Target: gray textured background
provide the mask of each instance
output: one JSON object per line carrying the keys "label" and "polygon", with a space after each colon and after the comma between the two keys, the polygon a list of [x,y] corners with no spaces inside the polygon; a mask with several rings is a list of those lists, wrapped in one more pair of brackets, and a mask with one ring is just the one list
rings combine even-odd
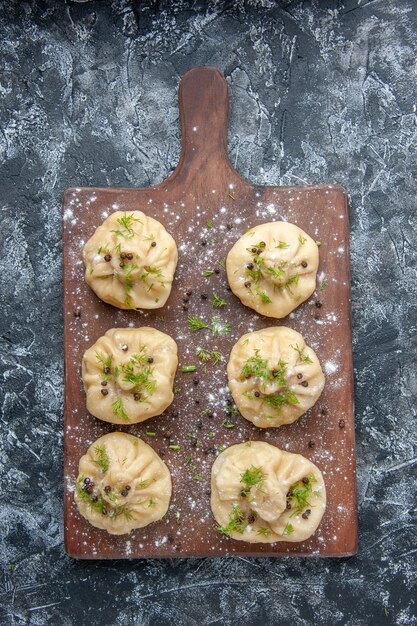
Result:
{"label": "gray textured background", "polygon": [[[307,624],[417,624],[417,613],[412,591],[415,580],[415,416],[416,279],[415,266],[415,110],[416,2],[412,0],[281,1],[206,2],[22,2],[0,1],[0,93],[1,275],[2,303],[0,357],[2,373],[0,439],[0,549],[2,572],[0,587],[0,624],[116,625]],[[63,366],[60,202],[63,190],[71,185],[142,186],[159,182],[174,169],[181,145],[175,92],[181,75],[192,65],[215,65],[225,73],[231,89],[230,154],[238,172],[260,183],[289,184],[325,182],[340,183],[350,192],[360,532],[360,553],[354,558],[333,561],[239,559],[162,562],[151,561],[85,563],[72,561],[63,554],[62,501],[62,434]]]}

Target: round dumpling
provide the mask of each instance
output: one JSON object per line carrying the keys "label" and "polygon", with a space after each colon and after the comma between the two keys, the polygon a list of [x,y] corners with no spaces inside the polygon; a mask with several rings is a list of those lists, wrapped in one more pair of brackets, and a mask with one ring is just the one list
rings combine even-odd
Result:
{"label": "round dumpling", "polygon": [[110,329],[85,352],[82,363],[82,376],[87,398],[87,408],[90,413],[101,420],[117,424],[126,424],[140,422],[162,413],[172,402],[174,397],[173,390],[174,377],[178,363],[176,343],[169,335],[150,327],[120,328]]}
{"label": "round dumpling", "polygon": [[127,212],[118,211],[111,214],[97,229],[84,246],[83,257],[86,268],[85,280],[99,298],[112,305],[124,309],[156,309],[164,306],[169,296],[178,258],[176,242],[160,222],[139,211]]}
{"label": "round dumpling", "polygon": [[218,531],[234,539],[254,543],[271,543],[279,541],[298,542],[308,539],[315,531],[321,522],[326,506],[326,492],[322,474],[314,464],[301,455],[287,452],[267,443],[258,441],[249,441],[228,448],[218,456],[212,467],[211,488],[211,508],[218,525]]}
{"label": "round dumpling", "polygon": [[226,265],[228,280],[233,293],[240,299],[243,304],[268,317],[283,318],[311,295],[315,288],[319,257],[317,245],[310,236],[294,224],[283,222],[273,222],[257,226],[249,230],[239,239],[228,253]]}
{"label": "round dumpling", "polygon": [[79,464],[79,475],[76,482],[75,499],[79,511],[93,526],[106,530],[109,534],[119,535],[127,533],[134,529],[143,527],[162,518],[168,510],[172,489],[170,471],[151,447],[140,439],[132,435],[120,432],[114,432],[101,437],[92,444],[85,455],[81,457]]}
{"label": "round dumpling", "polygon": [[242,416],[260,428],[276,427],[292,423],[316,403],[324,387],[324,375],[315,352],[307,345],[301,334],[287,327],[282,326],[268,328],[243,335],[232,348],[227,368],[228,384],[234,400]]}

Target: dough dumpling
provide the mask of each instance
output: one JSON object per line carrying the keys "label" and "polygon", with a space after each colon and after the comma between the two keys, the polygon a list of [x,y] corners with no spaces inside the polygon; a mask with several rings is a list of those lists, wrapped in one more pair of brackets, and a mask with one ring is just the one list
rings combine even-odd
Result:
{"label": "dough dumpling", "polygon": [[211,508],[218,525],[218,531],[234,539],[254,543],[271,543],[279,541],[298,542],[308,539],[315,531],[321,522],[326,506],[326,492],[322,474],[314,464],[301,455],[287,452],[267,443],[258,441],[249,441],[228,448],[218,456],[212,467],[211,490]]}
{"label": "dough dumpling", "polygon": [[118,211],[111,214],[97,229],[84,246],[83,257],[86,268],[85,278],[87,283],[99,298],[112,305],[124,309],[156,309],[164,306],[169,296],[178,258],[176,242],[160,222],[139,211],[126,212]]}
{"label": "dough dumpling", "polygon": [[150,446],[135,436],[120,432],[114,432],[101,437],[92,444],[85,455],[81,457],[79,464],[79,475],[76,482],[75,499],[79,511],[93,526],[106,530],[109,534],[119,535],[127,533],[134,529],[143,527],[162,518],[168,510],[172,489],[170,471]]}
{"label": "dough dumpling", "polygon": [[90,413],[101,420],[117,424],[125,424],[141,422],[162,413],[173,401],[173,382],[178,363],[176,343],[169,335],[150,327],[120,328],[110,329],[85,352],[82,363],[82,376],[87,398],[87,408]]}
{"label": "dough dumpling", "polygon": [[240,299],[243,304],[253,309],[262,315],[279,319],[286,316],[313,293],[316,283],[316,276],[319,260],[318,247],[311,237],[294,224],[283,222],[273,222],[257,226],[249,230],[239,239],[228,253],[226,265],[228,280],[233,293]]}
{"label": "dough dumpling", "polygon": [[242,416],[260,428],[277,427],[294,422],[311,407],[315,404],[323,389],[325,379],[318,359],[314,351],[307,345],[301,334],[285,326],[268,328],[243,335],[232,348],[227,368],[228,384],[234,400]]}

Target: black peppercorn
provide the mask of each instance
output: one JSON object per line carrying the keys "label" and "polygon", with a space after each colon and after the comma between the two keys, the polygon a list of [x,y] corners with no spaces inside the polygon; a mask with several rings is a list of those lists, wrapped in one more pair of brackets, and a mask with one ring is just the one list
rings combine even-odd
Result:
{"label": "black peppercorn", "polygon": [[121,346],[121,350],[126,351],[128,350],[128,348],[127,344],[122,344]]}
{"label": "black peppercorn", "polygon": [[248,263],[246,266],[247,269],[252,270],[254,268],[254,264],[252,263]]}
{"label": "black peppercorn", "polygon": [[287,502],[286,507],[287,510],[289,510],[293,507],[291,507],[291,503],[289,502]]}
{"label": "black peppercorn", "polygon": [[226,227],[229,231],[230,230],[234,227],[233,226],[231,223],[227,223],[229,224],[226,224]]}
{"label": "black peppercorn", "polygon": [[105,389],[101,389],[101,393],[103,396],[107,396],[109,392],[108,391],[108,390],[104,388]]}
{"label": "black peppercorn", "polygon": [[84,480],[84,484],[90,484],[91,480],[89,477],[86,477]]}
{"label": "black peppercorn", "polygon": [[301,384],[302,386],[306,388],[307,386],[308,388],[308,381],[303,381]]}
{"label": "black peppercorn", "polygon": [[256,517],[254,513],[254,512],[251,511],[249,514],[247,519],[249,524],[253,524],[255,521]]}
{"label": "black peppercorn", "polygon": [[191,294],[193,293],[191,289],[190,289],[186,291],[186,295],[189,296],[193,295]]}
{"label": "black peppercorn", "polygon": [[304,519],[308,519],[309,515],[310,517],[311,512],[311,511],[312,510],[308,509],[303,512],[302,517]]}
{"label": "black peppercorn", "polygon": [[167,431],[163,433],[163,437],[167,439],[170,439],[172,435],[170,431]]}
{"label": "black peppercorn", "polygon": [[157,244],[154,240],[151,244],[151,247],[156,247]]}
{"label": "black peppercorn", "polygon": [[258,248],[254,247],[251,249],[252,253],[256,254],[257,253],[257,249]]}
{"label": "black peppercorn", "polygon": [[306,261],[303,261],[301,264],[303,268],[306,268],[308,265]]}
{"label": "black peppercorn", "polygon": [[293,497],[293,493],[292,491],[288,491],[286,496],[287,498],[291,498]]}
{"label": "black peppercorn", "polygon": [[201,429],[203,425],[203,424],[201,420],[197,420],[195,424],[198,429]]}
{"label": "black peppercorn", "polygon": [[130,485],[126,485],[125,488],[125,490],[130,491],[131,490],[131,486]]}
{"label": "black peppercorn", "polygon": [[103,380],[102,382],[101,380],[101,384],[103,387],[107,386],[107,381]]}
{"label": "black peppercorn", "polygon": [[110,262],[112,258],[110,254],[106,254],[104,257],[104,259],[106,262]]}
{"label": "black peppercorn", "polygon": [[109,374],[110,372],[110,367],[106,366],[103,368],[103,372],[106,374]]}
{"label": "black peppercorn", "polygon": [[308,477],[304,477],[302,480],[302,483],[305,484],[309,484],[309,479]]}
{"label": "black peppercorn", "polygon": [[153,357],[148,357],[147,362],[150,363],[150,364],[154,362],[154,361]]}
{"label": "black peppercorn", "polygon": [[185,303],[182,307],[184,311],[187,311],[188,309],[188,307]]}
{"label": "black peppercorn", "polygon": [[126,257],[128,260],[132,260],[133,259],[133,255],[132,253],[128,253],[127,252]]}
{"label": "black peppercorn", "polygon": [[79,318],[81,317],[81,309],[79,308],[74,311],[74,317]]}
{"label": "black peppercorn", "polygon": [[315,442],[311,440],[310,440],[308,444],[309,449],[310,448],[314,448],[315,446]]}
{"label": "black peppercorn", "polygon": [[125,489],[125,488],[121,491],[121,495],[124,497],[126,497],[128,494],[128,490]]}
{"label": "black peppercorn", "polygon": [[127,253],[122,252],[120,255],[121,260],[122,259],[125,259],[127,255],[125,254]]}
{"label": "black peppercorn", "polygon": [[342,430],[345,426],[345,420],[341,419],[339,421],[339,426]]}
{"label": "black peppercorn", "polygon": [[106,485],[104,488],[104,491],[107,493],[111,492],[111,487],[110,485]]}
{"label": "black peppercorn", "polygon": [[244,284],[244,285],[248,290],[251,286],[251,282],[250,281],[246,281]]}
{"label": "black peppercorn", "polygon": [[302,373],[298,373],[297,376],[297,378],[301,380],[303,378],[303,374]]}
{"label": "black peppercorn", "polygon": [[93,485],[91,484],[89,485],[88,485],[84,487],[84,491],[88,493],[88,494],[92,494],[93,492]]}
{"label": "black peppercorn", "polygon": [[201,244],[202,246],[206,246],[207,243],[206,240],[201,240]]}
{"label": "black peppercorn", "polygon": [[135,401],[140,401],[141,397],[141,394],[139,393],[135,393],[134,396],[133,395]]}
{"label": "black peppercorn", "polygon": [[317,308],[321,308],[322,307],[322,303],[320,301],[316,301],[315,304],[315,305]]}
{"label": "black peppercorn", "polygon": [[206,293],[202,293],[201,295],[201,299],[206,300],[208,296],[207,295]]}
{"label": "black peppercorn", "polygon": [[215,268],[214,272],[216,273],[214,274],[219,274],[220,273],[220,269],[216,268]]}
{"label": "black peppercorn", "polygon": [[194,385],[198,385],[199,383],[199,379],[198,377],[194,377],[193,380]]}
{"label": "black peppercorn", "polygon": [[124,262],[120,262],[119,265],[119,267],[124,268],[125,264]]}
{"label": "black peppercorn", "polygon": [[254,396],[258,398],[260,397],[260,393],[259,391],[255,391],[254,394]]}
{"label": "black peppercorn", "polygon": [[91,498],[91,502],[95,503],[96,502],[98,501],[98,497],[97,495],[93,495]]}

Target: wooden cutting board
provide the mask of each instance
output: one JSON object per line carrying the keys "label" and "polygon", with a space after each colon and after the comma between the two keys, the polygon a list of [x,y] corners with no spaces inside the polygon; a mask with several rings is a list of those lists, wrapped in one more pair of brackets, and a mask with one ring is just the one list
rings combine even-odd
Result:
{"label": "wooden cutting board", "polygon": [[[254,185],[240,176],[230,164],[227,154],[228,88],[222,73],[212,67],[190,69],[181,80],[179,98],[182,132],[182,153],[175,172],[159,185],[145,189],[72,188],[65,192],[63,200],[65,377],[65,547],[69,556],[85,559],[243,555],[251,556],[347,556],[357,551],[357,512],[355,465],[349,252],[349,223],[347,194],[335,185],[283,187]],[[302,543],[250,544],[220,536],[211,513],[209,492],[211,467],[219,449],[248,440],[262,440],[308,457],[323,471],[329,500],[323,520],[314,536]],[[137,425],[117,427],[96,419],[87,413],[80,371],[83,352],[111,327],[150,325],[171,335],[178,343],[180,364],[198,364],[198,383],[193,382],[194,374],[177,372],[175,401],[164,414]],[[226,365],[231,348],[243,333],[275,325],[286,325],[302,333],[319,357],[327,379],[324,391],[316,405],[296,423],[276,429],[259,429],[228,408]],[[123,430],[140,436],[162,455],[173,476],[173,496],[168,514],[163,520],[125,536],[114,537],[89,525],[79,514],[72,498],[80,458],[95,439],[113,430]],[[123,311],[101,302],[85,283],[81,248],[103,219],[114,210],[141,210],[162,222],[178,243],[179,261],[171,295],[164,308],[156,311]],[[222,263],[233,243],[251,226],[275,220],[294,222],[321,243],[318,288],[313,296],[282,321],[261,317],[243,306],[229,290]],[[214,338],[209,331],[189,331],[186,318],[191,314],[207,320],[215,314],[231,324],[231,334]],[[195,350],[201,345],[224,355],[218,366],[200,365]],[[211,302],[214,291],[227,301],[227,308],[213,310]],[[217,270],[211,277],[203,277],[202,270]],[[169,443],[181,445],[180,453],[169,448]]]}

